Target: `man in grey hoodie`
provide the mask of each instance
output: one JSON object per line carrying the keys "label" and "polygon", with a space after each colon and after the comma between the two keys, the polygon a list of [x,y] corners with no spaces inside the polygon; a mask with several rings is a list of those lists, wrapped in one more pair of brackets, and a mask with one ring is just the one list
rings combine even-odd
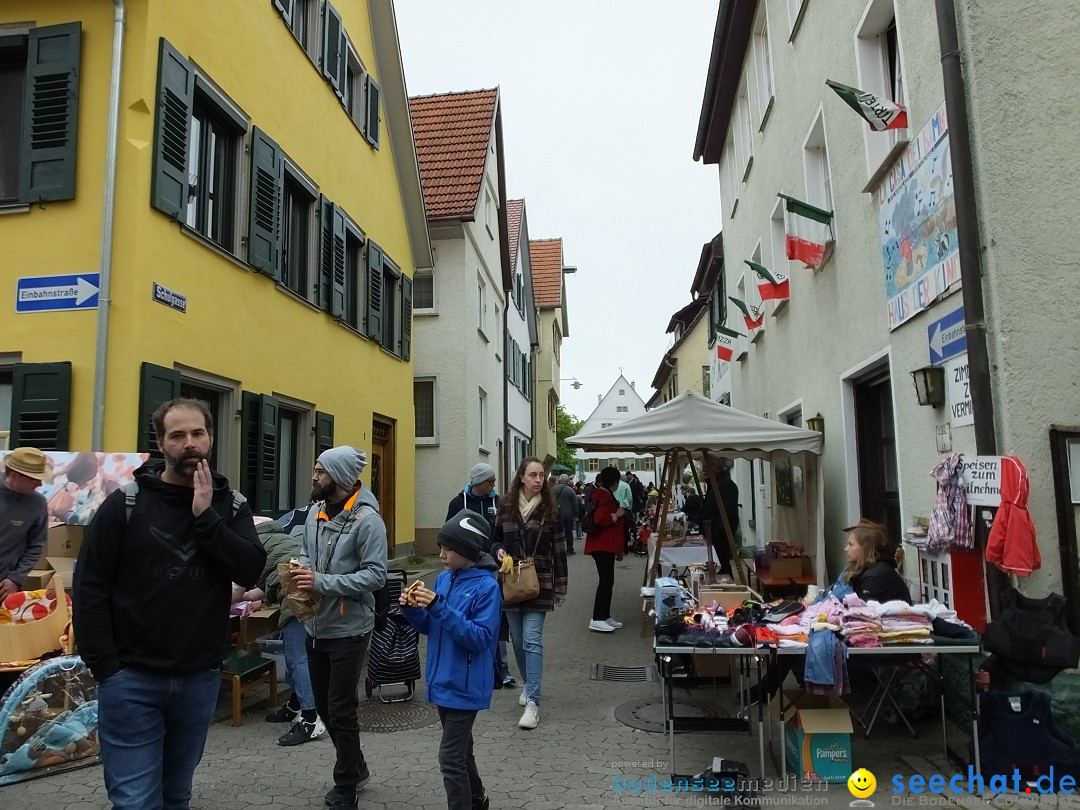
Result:
{"label": "man in grey hoodie", "polygon": [[320,453],[313,470],[311,500],[315,502],[307,514],[301,545],[300,563],[308,569],[293,576],[297,586],[322,597],[317,614],[306,623],[309,668],[317,712],[324,721],[336,751],[333,788],[326,795],[326,806],[333,808],[357,808],[356,793],[366,785],[370,774],[360,745],[356,692],[375,620],[374,593],[383,587],[386,577],[387,542],[385,525],[379,514],[377,498],[357,480],[366,464],[366,455],[355,447],[341,446]]}
{"label": "man in grey hoodie", "polygon": [[48,519],[46,498],[35,490],[43,483],[50,480],[51,476],[45,454],[36,448],[20,447],[4,457],[4,475],[0,487],[0,600],[21,589],[26,576],[40,557],[45,547]]}

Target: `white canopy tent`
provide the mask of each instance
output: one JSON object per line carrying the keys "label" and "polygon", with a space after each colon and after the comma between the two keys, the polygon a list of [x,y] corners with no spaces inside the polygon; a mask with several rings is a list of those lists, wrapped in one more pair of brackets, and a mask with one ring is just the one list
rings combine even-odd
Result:
{"label": "white canopy tent", "polygon": [[813,559],[818,585],[825,588],[824,501],[819,462],[824,440],[819,433],[758,417],[715,402],[689,390],[657,409],[612,427],[567,438],[567,444],[594,451],[653,453],[672,459],[672,453],[698,453],[728,457],[766,460],[774,464],[786,463],[801,470],[801,476],[794,475],[793,506],[779,504],[776,499],[777,487],[771,487],[773,502],[773,539],[803,546]]}

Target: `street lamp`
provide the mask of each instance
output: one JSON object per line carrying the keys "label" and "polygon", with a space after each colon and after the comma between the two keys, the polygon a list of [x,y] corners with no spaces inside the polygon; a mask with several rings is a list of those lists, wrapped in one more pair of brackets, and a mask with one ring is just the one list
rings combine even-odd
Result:
{"label": "street lamp", "polygon": [[575,376],[570,378],[559,378],[559,380],[545,379],[536,380],[538,383],[554,381],[568,381],[572,380],[571,387],[576,390],[580,389],[583,385]]}

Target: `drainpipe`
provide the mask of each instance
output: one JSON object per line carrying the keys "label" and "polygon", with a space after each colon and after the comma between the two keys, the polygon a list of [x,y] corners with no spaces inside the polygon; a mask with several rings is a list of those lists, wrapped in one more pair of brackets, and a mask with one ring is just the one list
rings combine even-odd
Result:
{"label": "drainpipe", "polygon": [[[954,0],[935,0],[945,100],[948,119],[956,210],[958,243],[968,352],[969,377],[973,411],[976,452],[981,455],[997,455],[994,402],[992,390],[982,281],[981,252],[967,104]],[[998,615],[1000,593],[1010,585],[1007,576],[994,565],[986,563],[986,576],[992,617]]]}
{"label": "drainpipe", "polygon": [[111,301],[110,295],[117,166],[117,151],[119,111],[125,17],[124,0],[114,0],[114,20],[112,62],[110,79],[101,248],[99,271],[99,298],[95,358],[91,450],[95,452],[103,452],[109,313]]}

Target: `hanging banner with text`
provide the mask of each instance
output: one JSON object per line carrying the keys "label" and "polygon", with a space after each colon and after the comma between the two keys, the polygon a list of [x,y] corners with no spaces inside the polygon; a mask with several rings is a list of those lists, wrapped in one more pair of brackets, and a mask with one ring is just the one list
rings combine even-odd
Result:
{"label": "hanging banner with text", "polygon": [[946,391],[946,404],[950,422],[953,427],[974,425],[973,407],[970,388],[968,354],[964,353],[944,364]]}
{"label": "hanging banner with text", "polygon": [[1001,456],[974,456],[963,458],[963,473],[967,488],[966,500],[969,505],[992,506],[1000,506],[1001,500]]}

